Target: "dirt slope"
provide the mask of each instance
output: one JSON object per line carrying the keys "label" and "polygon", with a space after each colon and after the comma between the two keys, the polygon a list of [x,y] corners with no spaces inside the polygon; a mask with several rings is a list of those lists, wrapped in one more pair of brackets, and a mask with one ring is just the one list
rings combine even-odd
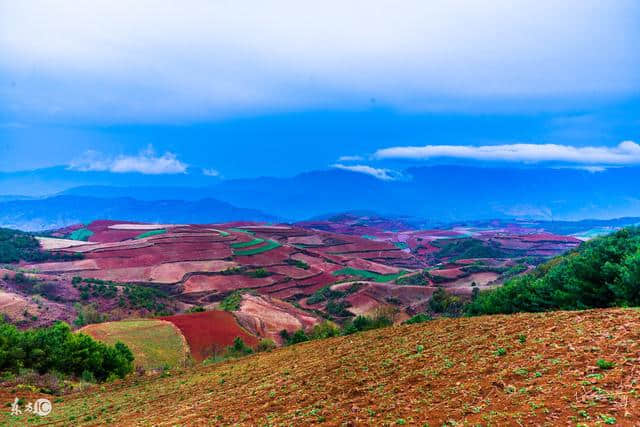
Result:
{"label": "dirt slope", "polygon": [[[640,421],[640,403],[639,398],[640,312],[618,309],[437,320],[423,325],[399,326],[356,335],[306,343],[203,368],[191,370],[170,377],[150,380],[138,379],[110,386],[105,390],[65,397],[45,421],[63,424],[71,422],[103,423],[110,421],[120,425],[231,425],[306,425],[314,423],[333,425],[444,425],[575,425],[580,422],[589,425],[634,425]],[[612,369],[601,369],[596,365],[599,358],[616,364]]]}

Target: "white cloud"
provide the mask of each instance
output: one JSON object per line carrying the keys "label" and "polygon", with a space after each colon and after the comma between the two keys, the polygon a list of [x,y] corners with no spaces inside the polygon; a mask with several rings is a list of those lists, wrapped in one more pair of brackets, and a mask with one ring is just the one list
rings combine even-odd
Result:
{"label": "white cloud", "polygon": [[358,155],[348,155],[346,156],[340,156],[338,159],[339,162],[344,162],[359,161],[363,160],[363,157]]}
{"label": "white cloud", "polygon": [[218,170],[214,169],[208,169],[206,168],[202,170],[203,175],[213,177],[218,177],[220,176],[220,172]]}
{"label": "white cloud", "polygon": [[635,93],[639,88],[640,3],[632,1],[564,0],[521,0],[515,4],[509,0],[391,1],[386,0],[302,2],[298,1],[246,2],[140,0],[133,2],[98,0],[92,2],[68,0],[18,1],[0,0],[0,72],[11,87],[0,92],[5,101],[0,107],[15,112],[36,112],[49,117],[80,117],[88,115],[101,120],[191,118],[321,107],[366,107],[374,97],[378,104],[413,110],[485,108],[487,99],[515,99],[521,105],[534,105],[541,97],[602,96]]}
{"label": "white cloud", "polygon": [[526,162],[562,162],[578,164],[607,165],[623,165],[640,164],[640,145],[632,141],[625,141],[613,147],[602,146],[596,147],[577,147],[565,145],[549,144],[520,144],[477,146],[436,145],[416,146],[401,146],[382,149],[375,152],[374,158],[381,159],[403,159],[426,160],[436,158],[453,158],[486,161]]}
{"label": "white cloud", "polygon": [[159,174],[175,174],[186,173],[187,168],[186,164],[177,159],[176,155],[170,152],[166,152],[160,156],[156,155],[153,147],[149,146],[146,150],[141,151],[138,155],[132,156],[122,155],[112,158],[103,155],[102,153],[94,151],[88,151],[80,158],[73,161],[69,164],[69,169],[81,171],[106,171],[116,173],[136,173],[156,175]]}
{"label": "white cloud", "polygon": [[375,168],[370,166],[364,165],[353,165],[333,164],[332,167],[338,169],[351,171],[353,172],[366,174],[374,177],[378,179],[386,181],[395,180],[400,178],[400,173],[389,169]]}

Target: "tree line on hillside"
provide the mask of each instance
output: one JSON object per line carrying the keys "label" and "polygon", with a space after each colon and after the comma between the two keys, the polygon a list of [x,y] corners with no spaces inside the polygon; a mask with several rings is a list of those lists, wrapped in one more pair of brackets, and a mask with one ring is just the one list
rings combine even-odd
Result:
{"label": "tree line on hillside", "polygon": [[101,381],[117,378],[123,378],[133,370],[133,354],[125,344],[119,342],[112,346],[97,341],[87,335],[80,333],[73,333],[69,325],[63,322],[59,322],[50,327],[22,331],[0,319],[0,372],[4,377],[8,374],[16,374],[23,370],[32,370],[42,374],[53,372],[69,375],[79,378]]}
{"label": "tree line on hillside", "polygon": [[577,248],[572,250],[541,265],[530,273],[512,278],[501,287],[481,293],[466,306],[466,314],[473,315],[524,312],[537,312],[557,310],[573,310],[622,306],[640,306],[640,228],[632,227],[585,242]]}
{"label": "tree line on hillside", "polygon": [[3,228],[0,228],[0,263],[16,263],[20,261],[32,262],[72,260],[83,258],[82,254],[74,254],[51,252],[42,250],[38,241],[33,235],[21,231]]}

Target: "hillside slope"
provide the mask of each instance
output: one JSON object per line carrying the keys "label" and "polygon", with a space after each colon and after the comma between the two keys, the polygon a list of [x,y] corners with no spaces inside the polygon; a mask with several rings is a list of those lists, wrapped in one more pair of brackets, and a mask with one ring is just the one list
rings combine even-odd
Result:
{"label": "hillside slope", "polygon": [[[199,425],[210,424],[273,425],[282,423],[296,425],[316,423],[333,425],[396,424],[441,426],[446,425],[573,425],[577,423],[631,425],[640,419],[639,385],[637,381],[638,356],[640,351],[640,313],[632,308],[584,311],[491,316],[436,320],[425,324],[393,327],[350,336],[310,342],[248,357],[243,359],[185,371],[170,377],[146,380],[138,378],[100,390],[65,397],[63,402],[55,403],[51,416],[36,421],[66,424],[73,422],[155,425]],[[2,412],[0,423],[10,421],[8,412]]]}

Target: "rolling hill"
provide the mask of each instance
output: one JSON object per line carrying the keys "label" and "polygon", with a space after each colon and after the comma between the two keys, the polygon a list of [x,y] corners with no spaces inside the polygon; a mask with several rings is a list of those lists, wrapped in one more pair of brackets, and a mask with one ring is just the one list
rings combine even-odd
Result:
{"label": "rolling hill", "polygon": [[[506,315],[436,320],[425,324],[391,327],[349,336],[305,343],[210,366],[172,372],[168,378],[135,378],[67,396],[56,401],[50,417],[33,419],[33,423],[147,425],[274,425],[278,424],[309,425],[469,425],[632,425],[640,416],[640,390],[635,373],[640,346],[640,317],[636,309],[607,309],[586,311]],[[18,426],[23,420],[2,410],[0,422]],[[9,401],[9,391],[0,391],[0,398]]]}

